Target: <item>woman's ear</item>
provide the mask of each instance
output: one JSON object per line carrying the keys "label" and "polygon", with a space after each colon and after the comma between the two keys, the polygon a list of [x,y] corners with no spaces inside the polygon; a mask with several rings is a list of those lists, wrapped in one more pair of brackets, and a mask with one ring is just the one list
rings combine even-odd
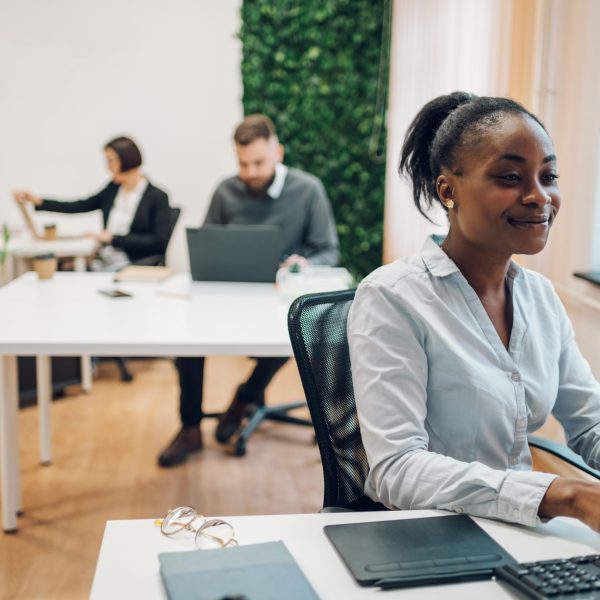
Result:
{"label": "woman's ear", "polygon": [[448,208],[452,208],[454,205],[454,191],[452,186],[447,175],[443,174],[437,177],[436,184],[436,190],[439,198],[444,205]]}

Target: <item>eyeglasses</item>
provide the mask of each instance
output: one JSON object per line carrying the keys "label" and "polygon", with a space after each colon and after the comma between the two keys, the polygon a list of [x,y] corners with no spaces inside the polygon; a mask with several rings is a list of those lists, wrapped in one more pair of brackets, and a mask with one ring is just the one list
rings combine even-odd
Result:
{"label": "eyeglasses", "polygon": [[189,506],[183,506],[170,510],[162,520],[158,520],[154,523],[160,526],[162,535],[170,537],[184,531],[190,531],[195,533],[194,541],[197,549],[205,549],[218,547],[223,548],[237,546],[238,542],[234,536],[234,529],[231,524],[220,519],[208,519]]}

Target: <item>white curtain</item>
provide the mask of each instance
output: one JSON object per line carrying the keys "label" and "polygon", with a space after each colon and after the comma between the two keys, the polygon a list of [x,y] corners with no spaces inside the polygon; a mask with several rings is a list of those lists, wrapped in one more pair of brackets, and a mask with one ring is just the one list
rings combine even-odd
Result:
{"label": "white curtain", "polygon": [[498,95],[504,86],[505,62],[498,53],[508,14],[501,0],[395,0],[393,7],[392,34],[388,114],[388,157],[386,175],[386,191],[384,237],[384,261],[388,262],[398,257],[419,251],[426,236],[432,232],[446,231],[446,219],[441,210],[433,216],[440,227],[435,227],[419,214],[413,204],[409,186],[399,178],[397,171],[399,155],[404,136],[411,121],[423,104],[439,95],[459,90],[488,95]]}

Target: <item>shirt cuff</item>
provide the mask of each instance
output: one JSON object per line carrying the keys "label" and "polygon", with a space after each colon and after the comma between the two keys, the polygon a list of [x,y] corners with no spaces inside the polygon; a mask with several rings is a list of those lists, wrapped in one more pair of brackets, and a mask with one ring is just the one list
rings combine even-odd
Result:
{"label": "shirt cuff", "polygon": [[507,521],[513,522],[532,527],[543,523],[538,515],[539,506],[549,486],[558,476],[554,474],[525,471],[510,471],[506,477],[500,489],[497,506],[498,510],[497,518]]}

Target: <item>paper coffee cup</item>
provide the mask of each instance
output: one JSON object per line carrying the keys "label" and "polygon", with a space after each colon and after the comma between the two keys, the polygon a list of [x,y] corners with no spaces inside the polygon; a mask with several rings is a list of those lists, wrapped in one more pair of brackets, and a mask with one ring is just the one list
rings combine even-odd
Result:
{"label": "paper coffee cup", "polygon": [[34,270],[37,274],[39,279],[51,279],[56,271],[57,267],[57,258],[52,254],[34,256],[33,263]]}
{"label": "paper coffee cup", "polygon": [[53,241],[57,239],[57,228],[56,224],[49,224],[44,226],[44,238],[49,241]]}

